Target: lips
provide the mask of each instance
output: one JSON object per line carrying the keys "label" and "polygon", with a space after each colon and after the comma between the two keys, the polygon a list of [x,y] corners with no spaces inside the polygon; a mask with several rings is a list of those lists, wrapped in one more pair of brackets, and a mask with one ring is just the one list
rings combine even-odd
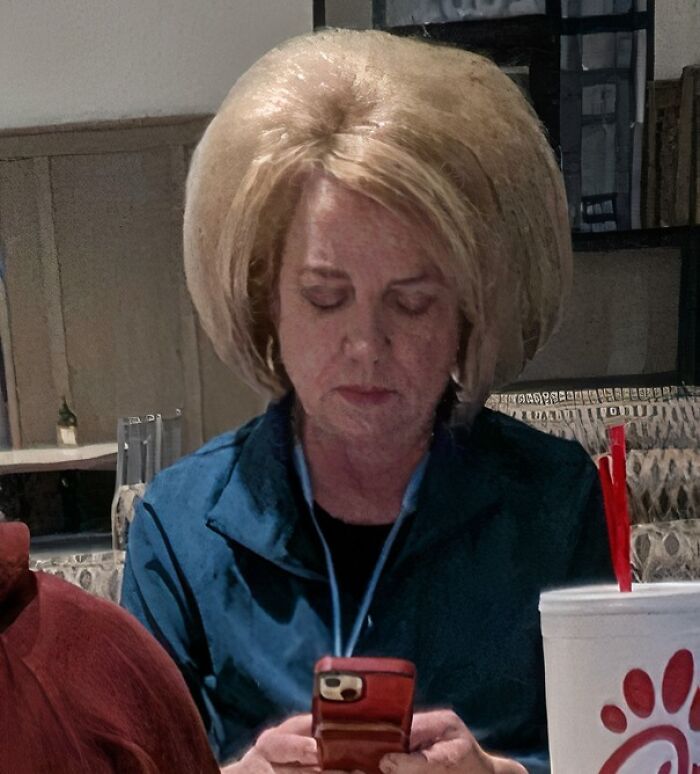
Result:
{"label": "lips", "polygon": [[385,403],[395,394],[394,391],[377,387],[357,385],[348,385],[337,388],[337,392],[346,400],[352,403],[362,405],[379,405]]}

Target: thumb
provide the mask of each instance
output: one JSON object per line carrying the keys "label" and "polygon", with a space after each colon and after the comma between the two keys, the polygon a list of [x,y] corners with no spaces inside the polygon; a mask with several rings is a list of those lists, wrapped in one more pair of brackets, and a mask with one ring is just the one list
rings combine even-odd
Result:
{"label": "thumb", "polygon": [[311,766],[318,765],[317,743],[313,738],[285,733],[276,733],[274,734],[263,734],[256,743],[255,750],[267,760],[274,764],[293,764]]}
{"label": "thumb", "polygon": [[391,754],[384,757],[380,763],[380,768],[383,774],[436,774],[449,771],[453,772],[466,767],[472,774],[485,774],[493,769],[488,768],[488,761],[479,747],[472,739],[459,738],[441,741],[422,751],[408,754]]}
{"label": "thumb", "polygon": [[312,717],[310,713],[291,716],[277,726],[269,730],[273,732],[280,732],[305,736],[311,736],[312,721]]}
{"label": "thumb", "polygon": [[[407,754],[393,753],[383,757],[379,764],[379,768],[382,774],[428,774],[429,770],[429,765],[428,760],[424,753],[420,752]],[[430,774],[436,774],[433,770]]]}

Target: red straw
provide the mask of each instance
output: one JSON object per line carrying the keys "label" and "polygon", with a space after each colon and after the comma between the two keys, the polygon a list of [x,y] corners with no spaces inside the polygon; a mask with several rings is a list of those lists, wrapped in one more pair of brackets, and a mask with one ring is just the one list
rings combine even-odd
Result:
{"label": "red straw", "polygon": [[623,423],[609,428],[609,436],[611,445],[613,488],[615,499],[615,522],[617,529],[617,537],[620,555],[621,572],[620,587],[621,591],[631,591],[630,540],[630,523],[627,496],[625,427]]}
{"label": "red straw", "polygon": [[609,429],[611,455],[603,455],[599,460],[598,469],[602,489],[613,567],[621,593],[631,591],[630,540],[630,527],[626,485],[625,432],[624,425],[616,425]]}

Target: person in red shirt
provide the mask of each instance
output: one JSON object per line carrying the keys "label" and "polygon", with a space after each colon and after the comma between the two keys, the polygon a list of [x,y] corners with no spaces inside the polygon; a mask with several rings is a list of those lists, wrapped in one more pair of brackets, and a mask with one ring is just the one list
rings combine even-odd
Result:
{"label": "person in red shirt", "polygon": [[58,578],[29,570],[29,531],[23,523],[0,523],[0,772],[19,774],[77,772],[204,773],[219,771],[196,708],[179,671],[163,649],[135,618],[113,603],[101,600]]}

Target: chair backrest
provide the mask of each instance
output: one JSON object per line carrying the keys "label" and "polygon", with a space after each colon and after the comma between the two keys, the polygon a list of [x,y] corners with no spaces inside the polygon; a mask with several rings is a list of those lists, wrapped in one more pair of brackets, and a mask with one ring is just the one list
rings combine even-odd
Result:
{"label": "chair backrest", "polygon": [[178,409],[173,417],[165,417],[160,414],[150,414],[142,417],[138,416],[119,418],[117,425],[117,467],[116,486],[150,482],[159,471],[173,463],[181,456],[182,446],[182,412]]}
{"label": "chair backrest", "polygon": [[150,482],[156,474],[173,463],[182,455],[182,412],[178,409],[173,417],[165,417],[160,414],[151,414],[141,417],[136,416],[120,418],[117,424],[117,460],[116,485],[111,514],[113,550],[125,550],[129,525],[133,518],[136,505]]}
{"label": "chair backrest", "polygon": [[493,393],[486,403],[488,407],[514,417],[550,434],[579,441],[592,457],[608,451],[607,427],[622,420],[626,424],[627,450],[676,449],[700,449],[700,387],[682,387],[656,388],[611,388],[592,390],[547,390],[525,393]]}
{"label": "chair backrest", "polygon": [[626,388],[493,394],[487,405],[554,435],[579,441],[592,457],[608,451],[607,428],[611,422],[625,421],[626,429],[627,455],[627,485],[631,521],[631,557],[634,579],[639,582],[700,579],[700,412],[700,389],[696,385],[658,388]]}

